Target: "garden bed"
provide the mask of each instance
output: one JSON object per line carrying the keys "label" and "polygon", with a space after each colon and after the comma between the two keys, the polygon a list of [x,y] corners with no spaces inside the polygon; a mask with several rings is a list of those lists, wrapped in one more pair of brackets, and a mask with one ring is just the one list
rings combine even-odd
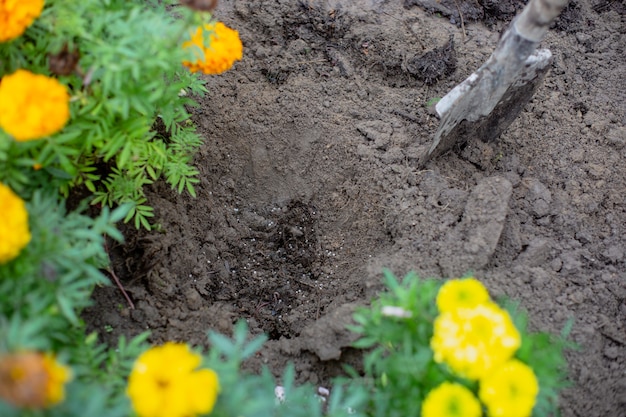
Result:
{"label": "garden bed", "polygon": [[573,386],[562,393],[563,416],[626,416],[626,257],[626,110],[625,9],[621,2],[573,0],[541,45],[552,52],[555,60],[544,84],[519,117],[496,143],[471,143],[418,169],[417,161],[431,141],[438,122],[431,105],[488,59],[502,30],[525,2],[499,2],[497,10],[473,1],[285,0],[232,1],[221,1],[215,16],[241,33],[245,57],[227,74],[206,78],[209,92],[191,112],[205,142],[194,163],[201,173],[196,198],[178,194],[163,182],[146,190],[161,231],[147,233],[126,229],[127,243],[110,248],[114,268],[137,307],[131,310],[116,287],[98,288],[95,305],[84,314],[90,326],[109,342],[150,329],[152,342],[175,340],[204,345],[208,329],[230,334],[237,319],[246,319],[253,334],[267,333],[270,339],[247,367],[253,371],[266,364],[279,376],[287,363],[294,362],[298,381],[324,385],[342,372],[342,363],[358,364],[358,354],[349,347],[354,338],[345,328],[355,306],[366,304],[382,287],[382,268],[388,268],[400,276],[412,270],[424,277],[453,277],[472,272],[495,294],[518,300],[529,311],[532,329],[557,332],[573,317],[572,338],[582,349],[567,354]]}

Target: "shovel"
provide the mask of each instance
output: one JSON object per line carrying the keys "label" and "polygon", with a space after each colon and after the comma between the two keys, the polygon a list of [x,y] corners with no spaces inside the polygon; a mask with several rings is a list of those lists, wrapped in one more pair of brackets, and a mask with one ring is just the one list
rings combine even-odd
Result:
{"label": "shovel", "polygon": [[495,140],[514,120],[541,84],[552,61],[552,56],[549,50],[535,50],[547,32],[550,25],[565,7],[569,0],[530,0],[520,15],[516,17],[501,37],[495,50],[491,56],[480,68],[452,90],[437,103],[436,110],[441,120],[432,145],[419,159],[419,166],[423,168],[430,159],[438,156],[455,147],[459,148],[471,138],[477,138],[487,142]]}

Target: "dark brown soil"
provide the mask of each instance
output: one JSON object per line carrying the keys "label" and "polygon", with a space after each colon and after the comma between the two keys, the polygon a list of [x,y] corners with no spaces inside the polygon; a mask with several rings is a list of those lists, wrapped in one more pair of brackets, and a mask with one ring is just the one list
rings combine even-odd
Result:
{"label": "dark brown soil", "polygon": [[422,276],[451,277],[471,271],[485,282],[493,294],[517,298],[530,313],[532,329],[558,332],[570,317],[576,321],[571,337],[582,349],[568,354],[573,387],[562,393],[563,416],[626,416],[626,9],[620,0],[573,0],[541,46],[551,50],[555,60],[543,86],[508,130],[493,144],[471,142],[463,149],[430,162],[425,170],[417,170],[417,160],[430,143],[438,122],[430,105],[481,65],[491,54],[501,31],[524,3],[519,1],[259,0],[222,0],[216,16],[239,30],[245,46],[245,58],[225,75],[208,78],[209,93],[193,116],[207,142],[194,161],[202,174],[195,199],[158,184],[149,193],[162,233],[129,233],[126,245],[112,249],[115,268],[138,307],[130,311],[115,286],[96,291],[96,304],[84,317],[107,340],[151,329],[154,343],[169,339],[205,345],[208,329],[229,334],[236,320],[245,318],[254,334],[268,333],[270,340],[249,366],[252,371],[265,363],[278,375],[288,361],[294,361],[299,381],[324,384],[341,372],[341,362],[358,363],[358,355],[348,347],[353,337],[343,328],[355,306],[365,304],[381,289],[381,269],[388,266],[397,276],[414,270]]}

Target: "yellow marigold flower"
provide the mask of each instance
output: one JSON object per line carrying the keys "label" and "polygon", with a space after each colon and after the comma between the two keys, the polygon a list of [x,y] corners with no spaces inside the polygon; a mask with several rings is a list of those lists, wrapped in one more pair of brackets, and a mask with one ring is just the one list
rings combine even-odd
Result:
{"label": "yellow marigold flower", "polygon": [[21,250],[30,242],[31,238],[28,222],[28,213],[24,201],[18,196],[8,187],[0,182],[0,264],[5,263],[17,257]]}
{"label": "yellow marigold flower", "polygon": [[539,385],[535,373],[530,367],[518,360],[513,359],[480,380],[479,395],[480,398],[486,406],[490,417],[527,417],[531,416],[539,390]]}
{"label": "yellow marigold flower", "polygon": [[18,70],[14,73],[3,77],[0,83],[0,127],[18,141],[25,141],[42,138],[55,133],[62,129],[69,119],[70,115],[69,104],[69,95],[66,87],[57,80],[43,75],[37,75],[25,70]]}
{"label": "yellow marigold flower", "polygon": [[5,42],[13,39],[21,35],[25,30],[42,12],[44,4],[44,0],[0,0],[0,42]]}
{"label": "yellow marigold flower", "polygon": [[169,342],[161,346],[152,348],[139,356],[135,363],[128,382],[127,393],[131,400],[135,412],[141,417],[191,417],[201,414],[209,413],[214,407],[220,387],[217,374],[211,369],[197,369],[201,363],[201,356],[192,352],[186,344]]}
{"label": "yellow marigold flower", "polygon": [[434,360],[439,363],[444,362],[457,374],[470,379],[478,379],[486,375],[494,368],[509,360],[521,344],[521,337],[514,325],[508,313],[492,302],[488,302],[472,308],[462,308],[442,313],[434,321],[434,333],[430,343],[434,353]]}
{"label": "yellow marigold flower", "polygon": [[[192,48],[196,61],[183,61],[183,65],[187,66],[191,72],[195,72],[200,71],[206,74],[219,74],[231,68],[235,61],[242,59],[243,46],[237,31],[226,26],[221,22],[217,22],[204,25],[204,30],[199,26],[191,36],[191,40],[183,43],[183,48]],[[208,36],[209,44],[205,46],[205,32]]]}
{"label": "yellow marigold flower", "polygon": [[490,298],[487,290],[482,283],[473,277],[469,278],[450,280],[445,283],[439,290],[436,301],[439,311],[444,312],[453,310],[457,308],[471,308],[484,303],[488,302]]}
{"label": "yellow marigold flower", "polygon": [[35,352],[23,352],[7,355],[0,359],[0,398],[18,407],[38,409],[48,407],[61,402],[64,398],[64,384],[71,379],[71,373],[68,368],[58,363],[52,355]]}
{"label": "yellow marigold flower", "polygon": [[59,403],[64,400],[65,397],[64,384],[71,379],[71,373],[70,369],[60,364],[56,361],[55,357],[49,354],[45,354],[43,359],[44,363],[44,367],[48,376],[48,379],[46,387],[46,399],[47,405],[51,405]]}
{"label": "yellow marigold flower", "polygon": [[478,400],[468,388],[456,383],[444,382],[434,389],[430,391],[422,404],[422,417],[480,417],[482,413],[481,406]]}

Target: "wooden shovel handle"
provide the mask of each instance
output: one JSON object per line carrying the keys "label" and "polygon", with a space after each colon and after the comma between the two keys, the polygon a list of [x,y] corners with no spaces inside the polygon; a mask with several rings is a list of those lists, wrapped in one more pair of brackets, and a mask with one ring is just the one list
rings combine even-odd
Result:
{"label": "wooden shovel handle", "polygon": [[549,27],[554,20],[568,4],[569,0],[530,0],[515,22],[515,26],[519,34],[532,41],[537,42],[541,41],[547,32]]}

